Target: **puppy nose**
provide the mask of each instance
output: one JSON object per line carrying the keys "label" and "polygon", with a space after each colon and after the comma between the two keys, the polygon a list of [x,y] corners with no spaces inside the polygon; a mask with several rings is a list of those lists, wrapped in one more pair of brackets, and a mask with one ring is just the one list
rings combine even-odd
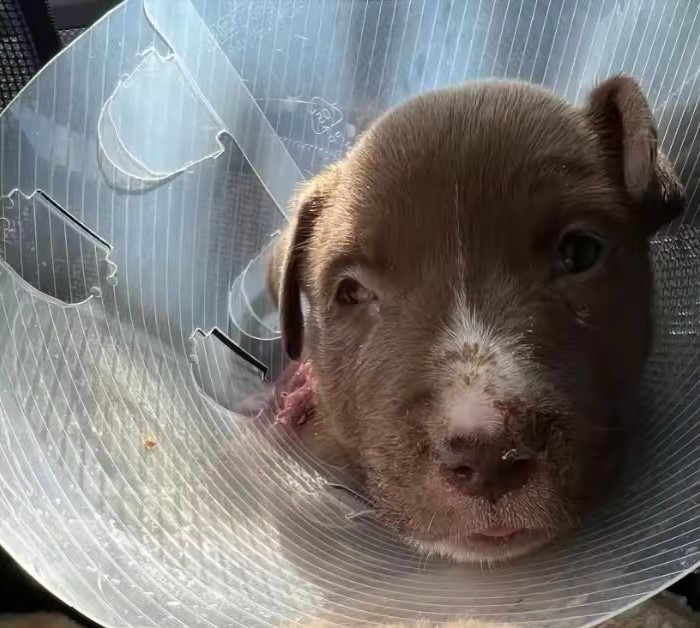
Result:
{"label": "puppy nose", "polygon": [[483,437],[493,436],[502,431],[504,424],[503,413],[498,411],[494,406],[494,400],[484,393],[468,389],[466,390],[459,386],[455,386],[448,390],[445,397],[443,411],[448,423],[448,433],[452,436],[479,435]]}
{"label": "puppy nose", "polygon": [[532,457],[520,454],[517,449],[508,449],[498,445],[482,443],[459,437],[454,437],[445,441],[440,452],[442,462],[450,480],[459,490],[468,495],[487,499],[493,501],[510,492],[522,488],[527,482],[534,472],[536,464]]}

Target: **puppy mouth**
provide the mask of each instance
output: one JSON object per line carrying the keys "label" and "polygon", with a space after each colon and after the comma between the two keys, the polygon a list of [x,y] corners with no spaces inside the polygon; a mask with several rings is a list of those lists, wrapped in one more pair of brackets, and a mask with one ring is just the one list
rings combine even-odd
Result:
{"label": "puppy mouth", "polygon": [[484,548],[505,548],[512,545],[528,544],[543,539],[545,535],[542,531],[524,528],[496,527],[492,527],[471,534],[467,536],[467,542],[476,546]]}
{"label": "puppy mouth", "polygon": [[516,528],[494,527],[471,533],[459,539],[446,539],[427,542],[419,542],[418,546],[422,549],[432,553],[436,553],[449,560],[465,563],[497,563],[517,558],[529,554],[543,546],[552,536],[545,531],[533,528]]}

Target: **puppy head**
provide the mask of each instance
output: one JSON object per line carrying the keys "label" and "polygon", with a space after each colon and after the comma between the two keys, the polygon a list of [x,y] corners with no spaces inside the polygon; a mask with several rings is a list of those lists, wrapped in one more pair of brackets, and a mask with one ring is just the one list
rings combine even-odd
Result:
{"label": "puppy head", "polygon": [[[309,183],[271,261],[270,286],[279,303],[286,348],[293,359],[307,346],[317,375],[318,411],[328,433],[354,455],[367,476],[368,488],[383,519],[416,544],[464,560],[496,560],[527,552],[570,525],[603,495],[616,475],[623,452],[625,419],[631,412],[649,343],[651,286],[647,239],[681,211],[683,193],[666,158],[657,151],[656,133],[648,105],[634,80],[617,76],[594,89],[586,106],[577,109],[544,90],[526,84],[491,82],[422,95],[381,117],[343,161]],[[299,294],[306,294],[311,308],[304,322]]]}

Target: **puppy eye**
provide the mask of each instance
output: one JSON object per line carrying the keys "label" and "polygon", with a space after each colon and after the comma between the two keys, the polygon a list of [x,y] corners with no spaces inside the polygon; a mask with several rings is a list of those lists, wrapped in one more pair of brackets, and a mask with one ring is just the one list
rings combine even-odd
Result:
{"label": "puppy eye", "polygon": [[562,266],[565,271],[570,274],[580,274],[588,271],[592,269],[600,259],[603,248],[602,242],[596,237],[590,234],[583,232],[571,232],[564,235],[561,240],[559,246],[559,259]]}
{"label": "puppy eye", "polygon": [[336,303],[346,306],[358,305],[370,302],[376,300],[376,296],[356,280],[352,278],[344,278],[338,285],[335,295],[335,299]]}

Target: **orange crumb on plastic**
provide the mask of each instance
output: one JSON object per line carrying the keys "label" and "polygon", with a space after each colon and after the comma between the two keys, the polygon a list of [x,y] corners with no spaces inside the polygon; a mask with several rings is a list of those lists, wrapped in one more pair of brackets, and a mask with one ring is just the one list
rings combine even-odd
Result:
{"label": "orange crumb on plastic", "polygon": [[144,445],[147,450],[151,451],[155,449],[158,443],[157,442],[154,438],[149,436],[144,439]]}

